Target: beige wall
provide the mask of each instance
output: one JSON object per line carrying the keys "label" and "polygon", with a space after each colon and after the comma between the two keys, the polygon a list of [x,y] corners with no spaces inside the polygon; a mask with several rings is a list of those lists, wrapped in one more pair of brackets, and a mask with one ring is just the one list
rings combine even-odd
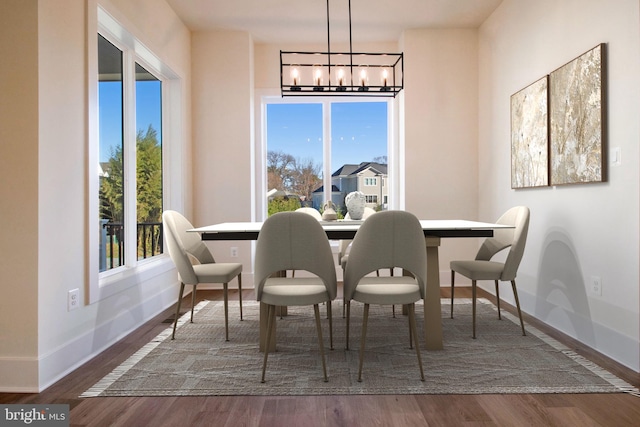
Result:
{"label": "beige wall", "polygon": [[[0,51],[5,59],[0,70],[0,81],[3,101],[0,105],[0,191],[2,202],[2,240],[0,244],[0,281],[3,292],[0,335],[0,388],[4,391],[39,391],[101,351],[157,313],[174,303],[177,293],[177,276],[173,267],[166,268],[157,275],[138,276],[136,285],[93,304],[67,312],[67,292],[78,287],[83,302],[88,288],[87,256],[94,255],[87,250],[87,181],[88,101],[87,72],[87,46],[96,41],[96,33],[87,34],[93,20],[95,26],[96,2],[30,0],[0,2]],[[182,78],[182,105],[190,106],[190,34],[165,3],[154,0],[138,0],[134,8],[128,1],[101,2],[110,13],[123,24]],[[186,130],[176,142],[187,150],[190,146],[190,125],[186,124]],[[190,182],[183,188],[175,188],[176,192],[190,192]],[[186,114],[178,121],[191,120]],[[158,33],[158,26],[167,29]]]}
{"label": "beige wall", "polygon": [[[524,311],[574,337],[637,371],[640,367],[639,309],[640,297],[638,269],[639,261],[639,226],[640,58],[640,9],[638,0],[621,0],[614,2],[603,0],[543,0],[532,2],[505,0],[480,30],[479,214],[481,219],[492,219],[512,205],[525,204],[531,208],[531,222],[527,246],[518,276],[519,294]],[[514,93],[599,44],[606,43],[608,54],[608,151],[619,146],[622,156],[622,165],[609,167],[608,183],[519,190],[510,190],[510,96]],[[586,291],[592,276],[602,277],[602,296],[593,296]],[[512,301],[509,290],[500,295]]]}
{"label": "beige wall", "polygon": [[[252,217],[251,200],[252,189],[253,99],[253,45],[249,33],[229,31],[195,32],[192,37],[193,88],[193,130],[194,146],[193,155],[194,224],[202,225],[231,221],[250,221]],[[218,262],[230,261],[230,246],[238,247],[238,257],[232,260],[244,263],[246,272],[251,271],[251,244],[247,242],[217,242],[208,244]]]}
{"label": "beige wall", "polygon": [[[449,218],[478,220],[477,152],[478,102],[478,39],[476,30],[411,30],[404,33],[402,46],[405,57],[404,125],[405,175],[405,191],[406,209],[425,219],[442,219]],[[440,251],[441,283],[450,283],[449,260],[461,257],[473,257],[479,243],[473,239],[444,239]]]}
{"label": "beige wall", "polygon": [[36,384],[38,380],[37,360],[38,354],[38,175],[38,0],[10,0],[0,2],[0,55],[3,59],[0,68],[0,91],[2,99],[0,103],[0,233],[0,289],[2,293],[0,316],[0,382]]}

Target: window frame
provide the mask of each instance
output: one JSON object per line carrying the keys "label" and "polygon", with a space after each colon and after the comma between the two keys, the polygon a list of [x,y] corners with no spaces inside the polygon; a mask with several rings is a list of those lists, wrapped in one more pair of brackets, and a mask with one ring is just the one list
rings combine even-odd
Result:
{"label": "window frame", "polygon": [[[387,183],[394,183],[389,189],[389,200],[388,209],[404,209],[404,182],[402,178],[404,169],[404,146],[399,124],[401,100],[400,96],[395,98],[347,97],[328,97],[311,96],[283,97],[274,90],[264,90],[256,92],[256,136],[252,158],[253,184],[253,204],[252,221],[265,221],[267,213],[267,203],[265,195],[267,191],[266,172],[267,138],[267,129],[266,116],[268,104],[279,103],[291,104],[296,103],[319,103],[323,105],[323,118],[329,117],[323,124],[323,142],[331,137],[331,114],[330,105],[334,103],[357,102],[387,102],[387,132],[388,178]],[[324,189],[323,200],[331,200],[331,143],[328,147],[323,149],[323,183]]]}
{"label": "window frame", "polygon": [[98,79],[98,59],[97,36],[101,35],[123,52],[123,138],[131,142],[124,144],[125,163],[123,167],[133,179],[125,177],[125,242],[136,242],[136,197],[135,178],[136,174],[135,141],[136,137],[135,110],[135,63],[139,64],[161,81],[162,117],[161,125],[163,182],[163,209],[169,206],[178,209],[182,208],[180,200],[170,200],[170,195],[177,193],[171,189],[182,186],[183,167],[181,150],[175,141],[179,141],[182,134],[182,89],[181,78],[175,73],[101,5],[94,0],[88,4],[87,29],[87,104],[88,108],[87,117],[88,126],[87,149],[87,248],[86,252],[88,284],[84,302],[92,304],[175,268],[167,254],[163,254],[141,260],[137,260],[137,251],[126,251],[125,265],[100,272],[99,267],[100,228],[99,223],[99,180],[96,168],[99,162]]}

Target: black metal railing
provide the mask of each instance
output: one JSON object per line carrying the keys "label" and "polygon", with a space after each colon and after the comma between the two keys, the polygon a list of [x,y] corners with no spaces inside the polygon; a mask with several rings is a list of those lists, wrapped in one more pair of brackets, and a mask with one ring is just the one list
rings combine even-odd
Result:
{"label": "black metal railing", "polygon": [[[107,222],[102,225],[104,231],[101,236],[102,256],[100,269],[101,271],[118,267],[124,265],[124,253],[125,249],[124,226],[122,223],[111,223]],[[163,228],[161,222],[137,223],[137,260],[144,259],[163,253]]]}

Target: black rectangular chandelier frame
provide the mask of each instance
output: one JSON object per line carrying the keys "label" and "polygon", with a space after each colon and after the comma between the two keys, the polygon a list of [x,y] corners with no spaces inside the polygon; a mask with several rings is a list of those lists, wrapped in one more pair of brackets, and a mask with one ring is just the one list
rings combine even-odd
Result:
{"label": "black rectangular chandelier frame", "polygon": [[394,97],[403,89],[404,79],[403,53],[375,53],[353,52],[352,43],[351,18],[351,0],[349,0],[349,52],[332,52],[330,40],[329,5],[329,0],[327,0],[327,52],[280,51],[280,83],[282,96],[355,96]]}

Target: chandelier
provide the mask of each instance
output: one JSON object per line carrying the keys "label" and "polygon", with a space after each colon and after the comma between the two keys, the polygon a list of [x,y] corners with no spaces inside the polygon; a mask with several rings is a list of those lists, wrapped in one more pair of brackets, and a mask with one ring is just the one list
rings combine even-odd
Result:
{"label": "chandelier", "polygon": [[403,53],[371,53],[353,52],[352,43],[351,18],[351,0],[348,1],[349,19],[349,52],[332,52],[330,38],[329,0],[327,0],[327,52],[308,52],[280,51],[280,83],[282,96],[358,96],[395,97],[403,88]]}

